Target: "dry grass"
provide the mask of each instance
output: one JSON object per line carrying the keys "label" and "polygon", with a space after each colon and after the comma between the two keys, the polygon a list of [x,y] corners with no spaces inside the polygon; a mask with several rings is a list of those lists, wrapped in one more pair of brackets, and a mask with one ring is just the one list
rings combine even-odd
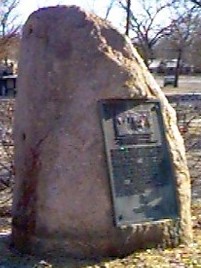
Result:
{"label": "dry grass", "polygon": [[169,248],[165,249],[157,248],[159,249],[150,249],[135,253],[123,259],[109,259],[98,262],[92,261],[94,262],[64,258],[57,255],[50,259],[41,260],[33,256],[26,255],[22,255],[9,249],[10,219],[6,217],[1,218],[0,225],[0,251],[1,255],[0,260],[0,268],[12,268],[16,267],[23,268],[29,268],[33,267],[38,268],[43,267],[66,268],[76,268],[80,267],[91,268],[139,268],[184,268],[201,268],[201,203],[193,204],[192,211],[193,216],[192,218],[194,229],[194,242],[190,245],[181,245],[173,249]]}

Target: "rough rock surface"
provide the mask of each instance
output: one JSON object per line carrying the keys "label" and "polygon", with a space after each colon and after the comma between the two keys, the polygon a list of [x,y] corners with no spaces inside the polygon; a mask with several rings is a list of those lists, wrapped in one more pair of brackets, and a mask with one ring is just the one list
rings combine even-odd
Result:
{"label": "rough rock surface", "polygon": [[[192,238],[190,206],[190,183],[183,142],[176,125],[175,111],[171,108],[163,94],[129,40],[101,19],[85,12],[74,6],[70,7],[59,6],[39,10],[30,16],[24,28],[21,50],[18,87],[19,91],[17,98],[15,121],[15,146],[16,183],[14,194],[12,239],[15,246],[20,250],[37,253],[58,252],[71,255],[87,257],[92,256],[121,256],[140,248],[163,243],[167,245],[175,242],[177,231],[181,242],[190,242]],[[107,173],[103,139],[97,107],[97,100],[109,98],[159,98],[162,104],[167,137],[175,170],[175,176],[180,213],[180,221],[167,220],[156,224],[134,225],[128,228],[116,228],[113,223],[111,199]]]}

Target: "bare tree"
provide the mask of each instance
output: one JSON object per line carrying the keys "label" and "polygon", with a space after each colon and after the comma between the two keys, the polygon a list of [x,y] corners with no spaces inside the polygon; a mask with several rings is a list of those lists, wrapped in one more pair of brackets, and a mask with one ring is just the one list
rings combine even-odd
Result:
{"label": "bare tree", "polygon": [[[174,12],[173,17],[174,15],[174,20],[172,20],[171,34],[165,38],[167,41],[165,47],[164,45],[164,49],[168,49],[175,55],[174,57],[176,60],[175,76],[174,83],[174,87],[178,87],[178,80],[180,72],[181,63],[184,58],[185,55],[187,50],[191,47],[192,49],[192,44],[195,36],[199,29],[200,21],[200,15],[197,8],[194,6],[190,5],[185,1],[184,0],[183,5],[181,2],[175,1]],[[192,51],[190,51],[190,54],[192,54]]]}
{"label": "bare tree", "polygon": [[[131,5],[131,1],[125,0],[120,0],[119,3],[120,7],[124,9],[127,15],[126,26],[126,32],[127,34],[129,29],[130,35],[135,45],[137,45],[140,49],[141,54],[145,62],[148,66],[148,60],[153,57],[153,48],[158,41],[163,37],[171,32],[171,29],[173,22],[170,18],[170,9],[175,0],[158,1],[156,0],[155,1],[143,0],[137,2],[140,7],[138,13],[133,5]],[[161,19],[164,15],[168,18],[166,22],[161,23]]]}
{"label": "bare tree", "polygon": [[181,61],[186,48],[190,46],[192,42],[193,35],[195,32],[197,27],[196,23],[197,19],[197,15],[195,17],[193,12],[188,12],[187,14],[182,17],[175,23],[174,27],[174,31],[173,31],[171,36],[170,37],[172,45],[172,48],[176,51],[177,55],[177,63],[175,71],[175,80],[174,87],[178,87],[178,81],[180,70]]}
{"label": "bare tree", "polygon": [[193,33],[191,45],[188,47],[187,48],[187,59],[190,65],[194,66],[194,71],[197,72],[201,72],[201,45],[200,47],[201,39],[201,28],[199,27],[201,24],[201,18],[199,18],[196,24],[197,26],[197,28],[195,32]]}
{"label": "bare tree", "polygon": [[8,53],[8,49],[13,40],[13,38],[16,38],[16,35],[19,29],[19,25],[16,24],[16,21],[17,15],[14,14],[20,0],[1,0],[0,3],[0,49],[1,51],[0,56],[1,60],[3,57],[6,65],[7,63]]}
{"label": "bare tree", "polygon": [[104,19],[107,20],[109,16],[110,12],[112,9],[115,3],[115,0],[111,0],[107,9],[106,12]]}

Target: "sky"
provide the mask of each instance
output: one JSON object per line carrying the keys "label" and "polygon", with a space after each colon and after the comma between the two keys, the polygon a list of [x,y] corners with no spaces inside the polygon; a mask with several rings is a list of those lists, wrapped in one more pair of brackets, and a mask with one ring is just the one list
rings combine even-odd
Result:
{"label": "sky", "polygon": [[39,0],[20,0],[20,4],[18,6],[17,11],[24,22],[31,13],[41,7],[49,6],[53,6],[59,4],[75,4],[81,6],[85,6],[85,9],[87,5],[86,4],[87,1],[77,0]]}
{"label": "sky", "polygon": [[[22,24],[26,21],[28,17],[31,13],[39,8],[49,6],[54,6],[59,4],[68,5],[76,5],[80,6],[85,9],[90,11],[91,10],[95,11],[95,13],[101,16],[105,16],[106,12],[106,9],[110,2],[110,0],[20,0],[20,3],[16,11]],[[121,22],[120,17],[124,17],[122,13],[121,16],[119,16],[121,12],[117,7],[115,9],[115,6],[112,10],[108,19],[113,22],[114,26],[118,27],[119,28],[121,24]]]}
{"label": "sky", "polygon": [[[106,12],[111,0],[19,0],[20,2],[17,8],[16,12],[18,16],[18,18],[19,24],[23,25],[26,21],[29,15],[36,10],[41,7],[54,6],[59,4],[64,5],[75,5],[80,6],[85,9],[89,11],[93,11],[96,14],[104,18],[105,18]],[[112,9],[108,18],[107,19],[111,22],[113,26],[120,30],[120,32],[125,32],[125,12],[115,4]],[[162,21],[166,23],[165,24],[170,22],[169,21],[168,17],[164,14],[162,14],[158,19],[158,23],[159,25]],[[140,0],[136,1],[132,2],[135,3],[133,7],[134,10],[141,13],[141,8]],[[152,2],[154,0],[150,0],[152,4]]]}

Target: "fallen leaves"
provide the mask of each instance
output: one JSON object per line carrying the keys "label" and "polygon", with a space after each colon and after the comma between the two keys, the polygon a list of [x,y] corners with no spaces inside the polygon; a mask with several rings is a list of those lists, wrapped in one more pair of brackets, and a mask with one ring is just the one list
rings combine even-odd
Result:
{"label": "fallen leaves", "polygon": [[201,219],[201,204],[199,203],[192,206],[192,211],[193,217],[192,217],[194,229],[194,242],[189,245],[181,245],[175,248],[171,248],[163,249],[160,248],[156,249],[148,249],[144,251],[133,254],[123,259],[112,260],[103,264],[106,265],[108,266],[101,266],[101,264],[98,266],[90,266],[93,268],[101,267],[110,268],[124,268],[122,267],[131,268],[190,268],[201,268],[201,225],[200,227]]}
{"label": "fallen leaves", "polygon": [[[0,250],[1,254],[0,263],[0,267],[6,267],[4,268],[12,267],[41,268],[45,267],[54,268],[77,268],[81,267],[88,268],[201,268],[201,230],[200,226],[201,216],[201,203],[197,203],[192,208],[192,212],[193,216],[192,218],[194,229],[194,240],[192,244],[186,245],[181,245],[175,248],[168,248],[164,249],[160,248],[147,249],[147,250],[135,253],[125,258],[119,259],[107,260],[97,263],[90,263],[86,261],[73,260],[67,259],[60,260],[55,257],[53,261],[42,260],[38,260],[32,256],[22,256],[17,254],[10,251],[7,244],[5,240],[0,238]],[[10,229],[10,219],[2,218],[0,222],[0,232],[8,232]],[[14,262],[20,266],[12,266]]]}

